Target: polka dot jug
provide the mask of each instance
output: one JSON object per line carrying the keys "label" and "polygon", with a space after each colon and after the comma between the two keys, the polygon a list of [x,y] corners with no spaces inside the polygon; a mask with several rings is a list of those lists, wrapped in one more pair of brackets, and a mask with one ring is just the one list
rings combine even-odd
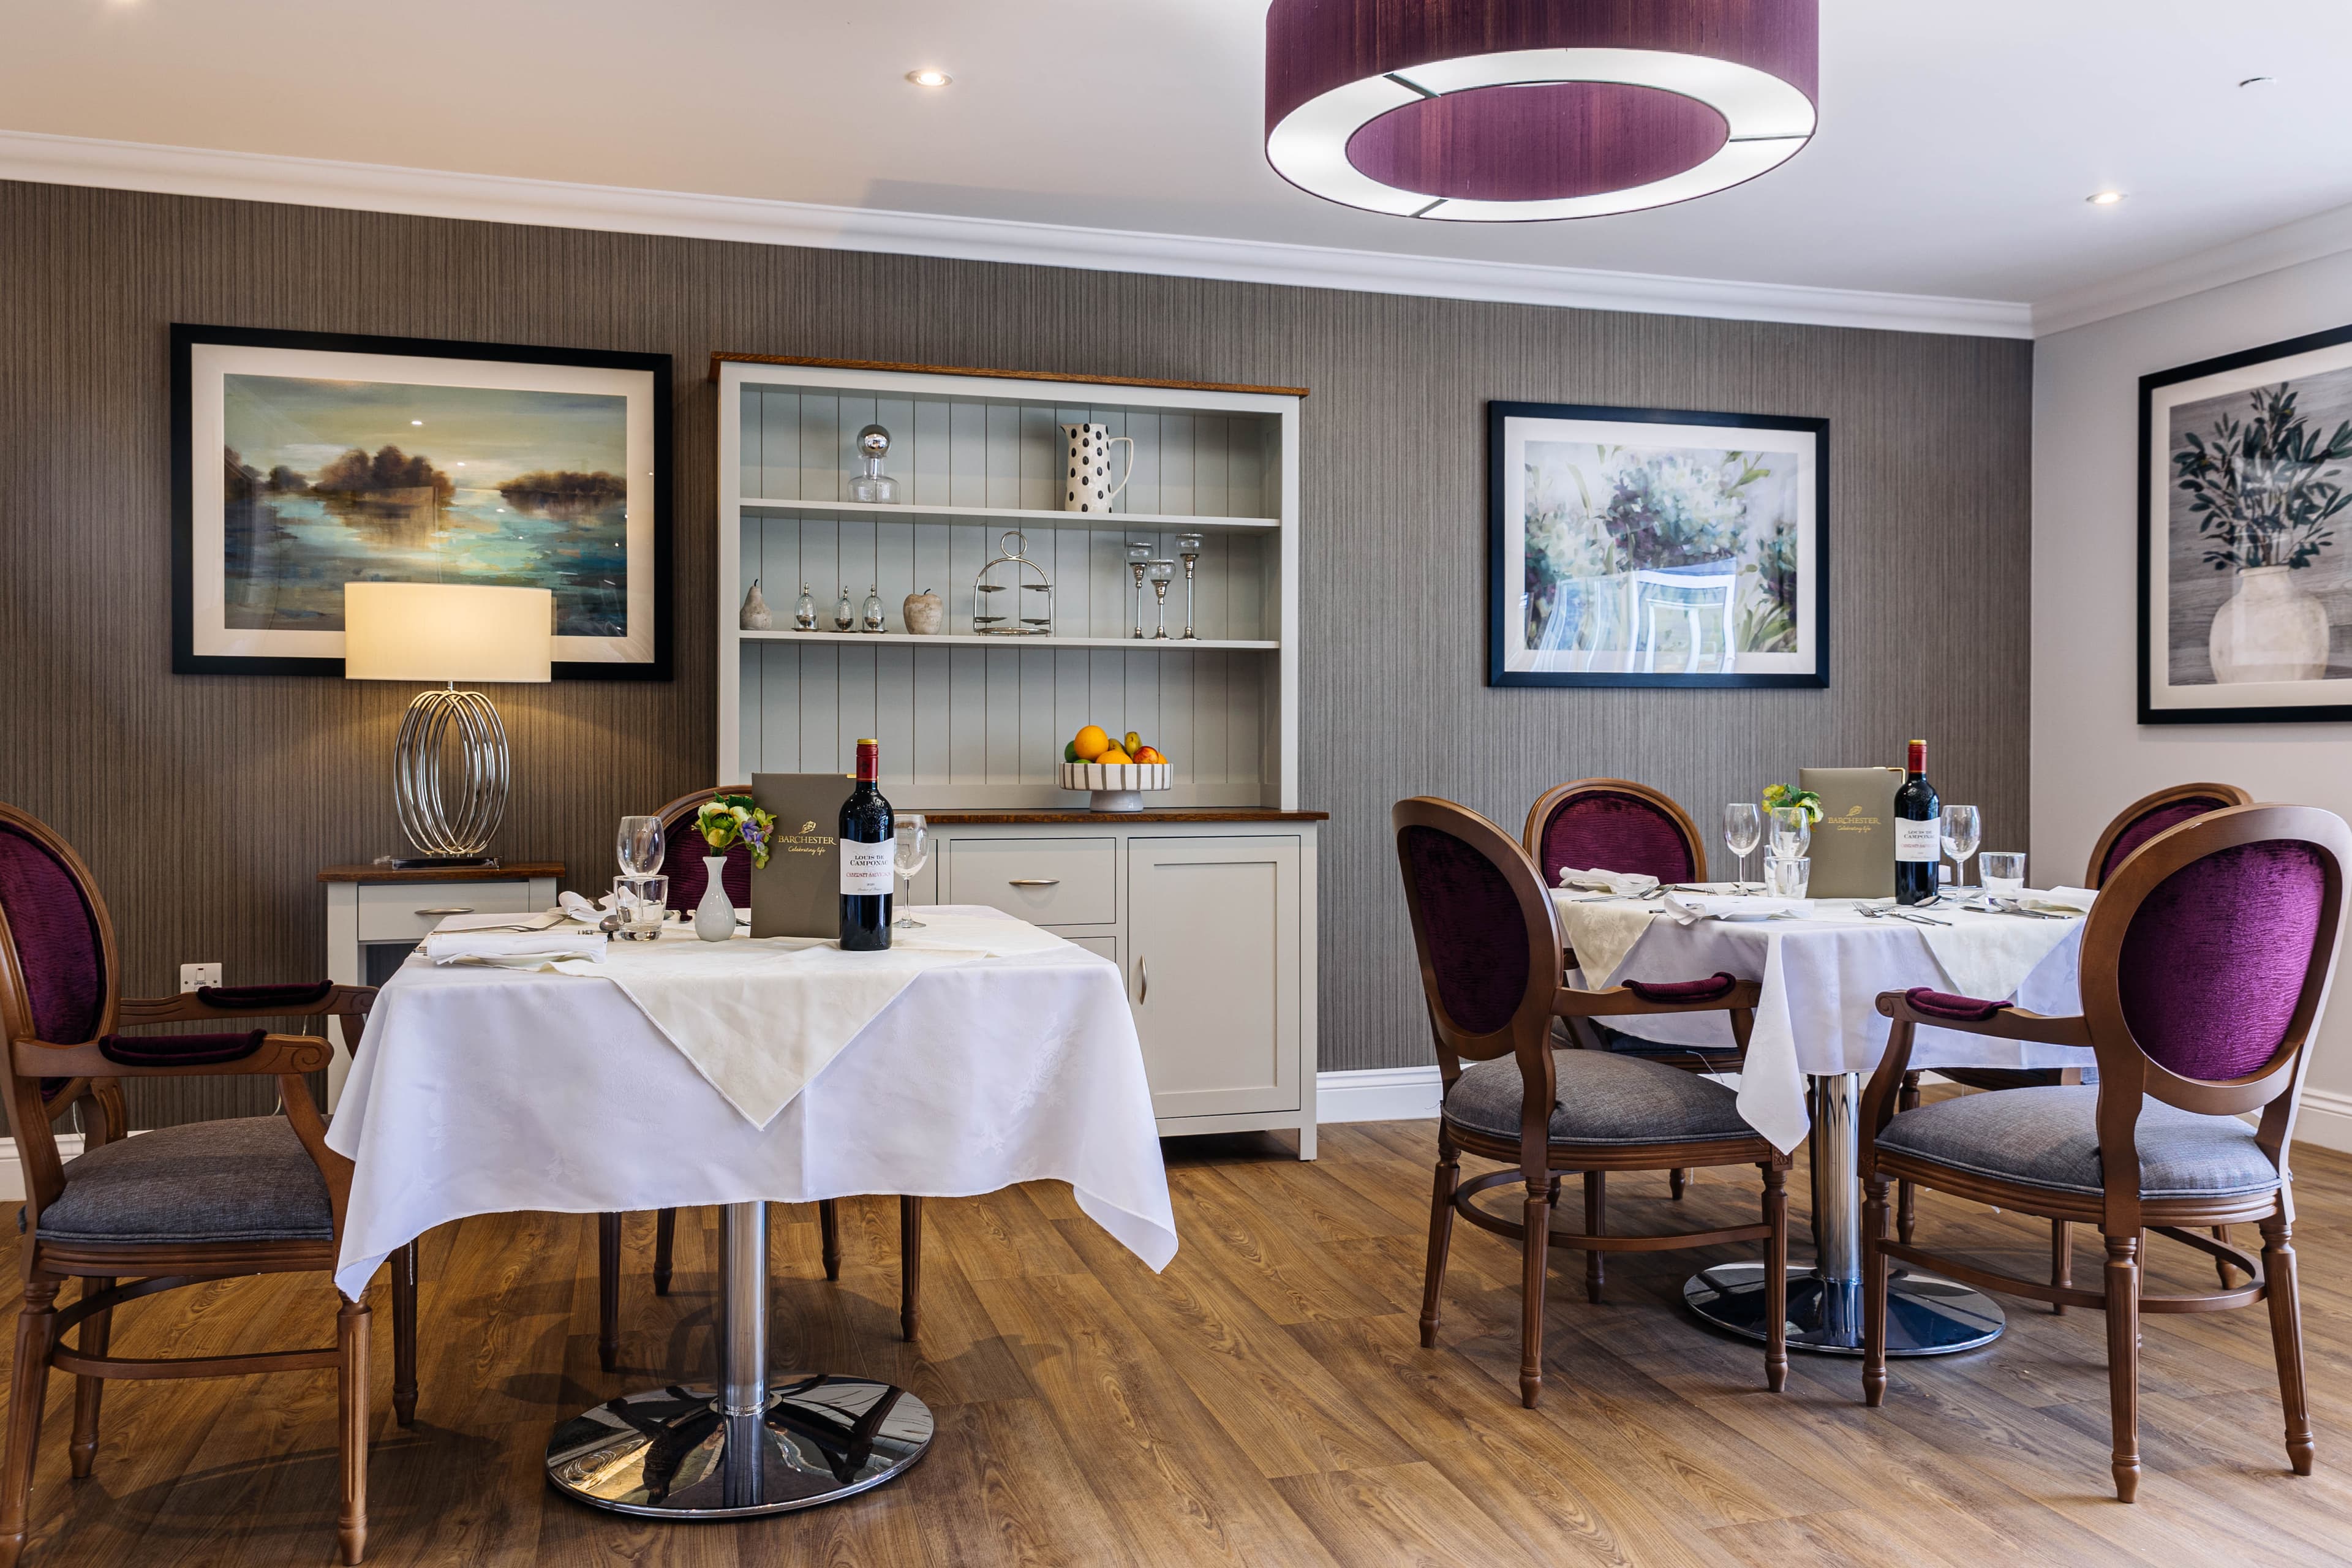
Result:
{"label": "polka dot jug", "polygon": [[[1132,476],[1135,447],[1131,437],[1111,436],[1105,423],[1061,424],[1065,445],[1065,494],[1062,510],[1076,512],[1107,512]],[[1128,447],[1125,468],[1117,484],[1111,484],[1108,476],[1112,447],[1123,443]]]}

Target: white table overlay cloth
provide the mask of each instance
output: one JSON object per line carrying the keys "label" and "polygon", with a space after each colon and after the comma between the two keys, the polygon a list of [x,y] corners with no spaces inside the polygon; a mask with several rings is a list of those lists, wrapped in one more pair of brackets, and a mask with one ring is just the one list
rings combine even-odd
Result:
{"label": "white table overlay cloth", "polygon": [[920,968],[763,1127],[741,1115],[616,984],[598,976],[410,961],[381,990],[329,1131],[329,1144],[356,1163],[336,1282],[355,1296],[386,1256],[433,1226],[475,1215],[519,1211],[595,1213],[762,1200],[797,1203],[864,1194],[968,1197],[1039,1178],[1069,1182],[1080,1208],[1156,1270],[1174,1257],[1177,1239],[1140,1048],[1116,964],[1008,917],[976,909],[940,910],[952,941],[965,921],[1016,927],[1000,941],[1032,951]]}
{"label": "white table overlay cloth", "polygon": [[[1658,982],[1691,980],[1719,973],[1760,982],[1760,995],[1738,1092],[1742,1117],[1778,1148],[1789,1152],[1807,1134],[1806,1077],[1875,1070],[1892,1024],[1874,1009],[1879,994],[1921,986],[2016,1003],[2032,1010],[2058,1014],[2079,1012],[2078,963],[2082,920],[2047,921],[1937,906],[1929,912],[1948,928],[1862,916],[1854,900],[1816,900],[1807,919],[1678,923],[1652,906],[1627,901],[1583,902],[1555,894],[1564,934],[1582,966],[1580,983],[1596,987],[1630,979]],[[1943,1067],[2088,1067],[2089,1050],[1985,1037],[1924,1026],[1917,1031],[1912,1065],[1924,1070]],[[1663,1043],[1727,1047],[1734,1044],[1727,1014],[1711,1013],[1604,1020],[1622,1033]]]}

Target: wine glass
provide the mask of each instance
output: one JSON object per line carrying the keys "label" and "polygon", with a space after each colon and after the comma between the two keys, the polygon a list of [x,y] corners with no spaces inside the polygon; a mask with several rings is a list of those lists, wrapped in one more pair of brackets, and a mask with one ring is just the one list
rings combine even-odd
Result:
{"label": "wine glass", "polygon": [[1793,859],[1806,857],[1810,847],[1810,815],[1803,806],[1774,806],[1769,813],[1770,852],[1776,858]]}
{"label": "wine glass", "polygon": [[1723,812],[1723,830],[1727,848],[1736,857],[1736,891],[1744,892],[1744,869],[1746,858],[1758,847],[1762,839],[1761,812],[1758,803],[1742,801],[1727,804]]}
{"label": "wine glass", "polygon": [[660,817],[654,816],[626,816],[620,819],[615,839],[616,856],[622,876],[635,878],[653,876],[661,870],[666,856],[665,834]]}
{"label": "wine glass", "polygon": [[1967,805],[1947,805],[1941,809],[1940,837],[1943,850],[1952,858],[1958,868],[1954,884],[1956,888],[1965,884],[1967,861],[1977,853],[1980,841],[1980,814],[1978,806]]}
{"label": "wine glass", "polygon": [[[899,900],[902,908],[911,895],[911,879],[925,868],[928,861],[927,822],[921,815],[901,812],[895,817],[893,866],[901,884]],[[893,923],[894,929],[923,929],[927,923],[904,915]]]}

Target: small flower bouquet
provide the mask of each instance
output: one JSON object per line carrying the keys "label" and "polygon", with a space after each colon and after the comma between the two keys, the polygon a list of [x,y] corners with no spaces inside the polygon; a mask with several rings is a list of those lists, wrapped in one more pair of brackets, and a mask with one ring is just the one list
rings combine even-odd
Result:
{"label": "small flower bouquet", "polygon": [[1820,821],[1822,814],[1820,798],[1815,792],[1801,790],[1784,784],[1773,784],[1763,791],[1761,803],[1767,812],[1778,807],[1797,807],[1804,809],[1808,825]]}
{"label": "small flower bouquet", "polygon": [[776,821],[771,813],[756,807],[748,795],[717,795],[700,808],[694,825],[713,853],[722,853],[740,843],[749,849],[754,868],[764,868],[770,859]]}

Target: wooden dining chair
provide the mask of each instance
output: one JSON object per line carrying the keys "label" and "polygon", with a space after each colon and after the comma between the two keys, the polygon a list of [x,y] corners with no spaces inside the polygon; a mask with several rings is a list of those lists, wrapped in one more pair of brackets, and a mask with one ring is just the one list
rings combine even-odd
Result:
{"label": "wooden dining chair", "polygon": [[[2252,803],[2252,794],[2234,785],[2196,782],[2159,790],[2128,805],[2105,826],[2093,850],[2083,885],[2093,889],[2102,889],[2115,869],[2143,844],[2163,830],[2211,812]],[[1936,1069],[1947,1079],[1977,1091],[2081,1084],[2084,1073],[2080,1068],[2033,1068],[1952,1067]],[[2073,1241],[2070,1221],[2053,1221],[2052,1260],[2053,1286],[2065,1284],[2071,1275]],[[1911,1241],[1916,1226],[1916,1193],[1911,1182],[1899,1183],[1895,1225],[1899,1240]],[[1916,1109],[1920,1102],[1919,1072],[1906,1074],[1898,1110]],[[2218,1258],[2215,1264],[2222,1287],[2231,1285],[2230,1264]],[[2053,1302],[2052,1313],[2063,1315],[2064,1304]],[[2226,1226],[2216,1235],[2226,1242]]]}
{"label": "wooden dining chair", "polygon": [[[2115,1489],[2128,1503],[2138,1488],[2137,1386],[2141,1313],[2204,1312],[2267,1301],[2292,1469],[2308,1475],[2315,1456],[2301,1343],[2287,1153],[2308,1057],[2309,1036],[2336,966],[2352,826],[2317,807],[2251,805],[2200,816],[2158,834],[2116,865],[2084,930],[2080,1016],[2043,1016],[2008,1005],[1919,990],[1882,994],[1878,1010],[1894,1020],[1887,1049],[1864,1098],[1865,1404],[1884,1403],[1887,1268],[1899,1260],[1977,1288],[2106,1311]],[[1886,1236],[1888,1182],[1901,1178],[2008,1210],[2099,1226],[2106,1252],[2102,1289],[2019,1279]],[[1898,1112],[1899,1088],[1919,1024],[1998,1037],[2092,1048],[2099,1082],[1959,1097]],[[2150,1296],[2143,1289],[2145,1237],[2151,1233],[2232,1264],[2250,1283],[2200,1295]],[[2260,1258],[2200,1230],[2236,1223],[2257,1223],[2263,1239]]]}
{"label": "wooden dining chair", "polygon": [[[1733,1091],[1712,1079],[1635,1055],[1556,1047],[1554,1019],[1728,1011],[1735,1035],[1745,1043],[1759,986],[1722,974],[1688,982],[1583,990],[1568,986],[1558,915],[1536,865],[1497,825],[1454,803],[1423,797],[1398,802],[1391,812],[1399,859],[1444,1089],[1421,1330],[1423,1346],[1433,1348],[1454,1216],[1520,1242],[1523,1253],[1521,1399],[1531,1409],[1540,1397],[1543,1310],[1549,1250],[1553,1242],[1596,1256],[1607,1251],[1653,1251],[1757,1240],[1767,1242],[1766,1385],[1776,1392],[1786,1384],[1787,1158],[1743,1121]],[[1754,1163],[1763,1172],[1763,1223],[1664,1236],[1609,1234],[1600,1183],[1604,1173]],[[1556,1234],[1549,1226],[1561,1172],[1585,1173],[1584,1229]],[[1516,1222],[1486,1213],[1472,1201],[1478,1193],[1514,1182],[1524,1184],[1523,1218]],[[1507,1168],[1462,1182],[1458,1161],[1464,1152],[1504,1163]],[[1599,1300],[1599,1278],[1588,1272],[1588,1294]]]}
{"label": "wooden dining chair", "polygon": [[[334,1048],[326,1037],[261,1030],[140,1036],[119,1032],[126,1026],[290,1016],[339,1019],[347,1047],[355,1050],[374,991],[331,984],[209,989],[158,1000],[124,999],[111,918],[87,868],[63,840],[29,815],[0,804],[0,1023],[7,1037],[7,1119],[25,1181],[23,1283],[0,1490],[0,1568],[12,1568],[23,1552],[48,1371],[77,1377],[70,1474],[84,1479],[94,1468],[103,1380],[244,1376],[257,1373],[332,1369],[338,1373],[341,1493],[337,1531],[343,1563],[356,1565],[365,1552],[370,1310],[364,1300],[342,1299],[334,1348],[169,1358],[122,1358],[109,1354],[111,1312],[121,1304],[180,1287],[260,1274],[335,1270],[352,1165],[331,1149],[303,1075],[326,1068]],[[286,1114],[184,1123],[129,1137],[121,1079],[272,1076]],[[395,1415],[408,1426],[416,1404],[415,1244],[393,1258]],[[56,1119],[79,1106],[84,1152],[63,1161],[53,1131]],[[82,1281],[73,1303],[57,1308],[61,1285]]]}
{"label": "wooden dining chair", "polygon": [[[693,826],[701,807],[718,794],[750,794],[749,784],[696,790],[661,807],[670,909],[692,910],[709,888],[704,847]],[[599,1215],[599,1360],[604,1372],[617,1370],[623,1214],[614,1212]],[[922,1198],[900,1196],[901,1337],[912,1342],[919,1329]],[[656,1295],[667,1296],[672,1279],[677,1210],[668,1206],[656,1211],[653,1281]],[[818,1201],[823,1265],[827,1280],[838,1280],[842,1258],[836,1200]],[[722,875],[729,894],[739,908],[750,906],[751,862],[749,849],[740,844],[727,851]]]}

